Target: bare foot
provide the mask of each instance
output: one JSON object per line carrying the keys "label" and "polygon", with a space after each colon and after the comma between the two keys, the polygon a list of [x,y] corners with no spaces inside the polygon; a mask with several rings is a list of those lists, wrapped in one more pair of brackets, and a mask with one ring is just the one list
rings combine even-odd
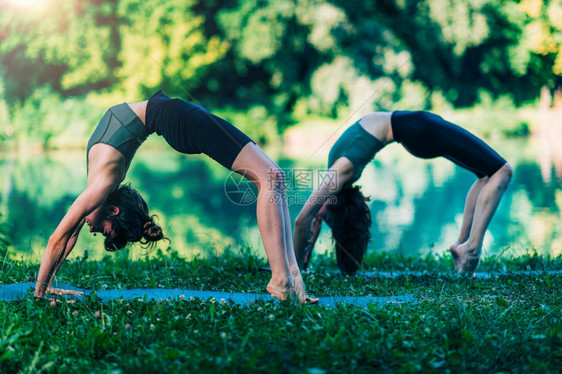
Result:
{"label": "bare foot", "polygon": [[277,287],[271,284],[271,281],[266,288],[268,293],[272,296],[278,300],[282,301],[286,300],[289,294],[290,287]]}
{"label": "bare foot", "polygon": [[452,243],[449,249],[453,258],[454,262],[454,270],[457,271],[460,269],[460,257],[458,251],[459,243],[458,241],[454,241],[456,242]]}
{"label": "bare foot", "polygon": [[457,252],[459,256],[460,265],[457,272],[461,273],[466,272],[473,273],[476,269],[480,260],[481,248],[468,248],[465,242],[457,247]]}
{"label": "bare foot", "polygon": [[291,297],[296,298],[296,293],[294,285],[292,279],[280,279],[273,276],[267,286],[267,292],[277,299],[281,301],[286,300]]}
{"label": "bare foot", "polygon": [[300,303],[313,304],[318,303],[319,299],[307,296],[304,290],[304,284],[299,274],[300,283],[299,287],[296,287],[292,284],[288,283],[285,287],[277,285],[271,280],[267,287],[267,292],[277,299],[281,301],[287,300],[289,298],[294,298],[294,300],[298,299]]}
{"label": "bare foot", "polygon": [[481,256],[477,256],[467,255],[465,261],[461,266],[459,272],[463,272],[474,273],[479,263],[480,257]]}
{"label": "bare foot", "polygon": [[295,290],[299,299],[301,303],[311,304],[315,304],[319,302],[319,298],[313,298],[308,296],[306,292],[304,282],[301,275],[300,271],[297,270],[296,272],[292,272],[293,281],[295,286]]}
{"label": "bare foot", "polygon": [[319,298],[315,298],[308,296],[306,296],[303,302],[301,299],[301,303],[306,304],[317,304],[319,302]]}

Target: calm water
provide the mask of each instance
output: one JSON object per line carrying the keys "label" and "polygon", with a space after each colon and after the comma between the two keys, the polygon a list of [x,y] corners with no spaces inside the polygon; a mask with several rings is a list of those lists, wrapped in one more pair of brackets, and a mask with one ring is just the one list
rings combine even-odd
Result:
{"label": "calm water", "polygon": [[[256,222],[252,191],[231,176],[227,170],[202,156],[184,156],[171,151],[153,151],[141,148],[132,164],[127,181],[140,191],[147,201],[152,212],[159,216],[159,222],[172,242],[172,246],[186,256],[219,254],[227,248],[248,247],[263,254]],[[445,160],[420,160],[414,158],[398,145],[390,145],[378,155],[376,161],[368,165],[360,182],[366,195],[373,197],[370,203],[373,218],[371,251],[396,251],[411,255],[443,253],[456,238],[460,226],[465,196],[475,177]],[[485,254],[491,255],[503,252],[516,255],[533,249],[540,253],[560,254],[562,246],[562,227],[560,217],[562,202],[561,173],[562,159],[546,141],[535,138],[528,140],[503,140],[497,150],[511,162],[515,170],[514,179],[491,224],[485,242]],[[0,155],[0,211],[13,228],[14,241],[12,251],[27,258],[37,259],[41,257],[48,238],[70,205],[86,184],[84,152],[62,152],[22,154]],[[290,212],[294,220],[325,165],[322,155],[327,154],[327,149],[323,149],[318,157],[310,158],[303,152],[300,157],[283,156],[282,149],[273,156],[288,173]],[[82,255],[87,248],[91,257],[103,255],[103,236],[94,237],[84,228],[73,255]],[[329,232],[324,230],[315,251],[323,252],[332,248]],[[140,247],[133,247],[131,254],[141,255],[145,253]]]}

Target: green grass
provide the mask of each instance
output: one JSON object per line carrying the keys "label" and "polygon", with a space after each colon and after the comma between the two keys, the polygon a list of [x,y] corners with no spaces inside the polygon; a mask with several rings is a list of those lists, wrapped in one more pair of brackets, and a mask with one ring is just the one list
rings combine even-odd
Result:
{"label": "green grass", "polygon": [[[309,291],[316,295],[382,296],[412,294],[418,302],[410,304],[362,308],[346,305],[329,308],[265,301],[246,306],[232,305],[216,300],[177,300],[168,302],[122,301],[100,303],[94,296],[74,304],[59,302],[53,308],[48,301],[30,298],[14,302],[0,302],[0,372],[176,372],[340,372],[556,372],[562,365],[562,278],[555,275],[509,275],[483,280],[459,276],[441,277],[438,272],[449,271],[452,265],[449,258],[404,258],[391,254],[378,254],[367,257],[367,270],[413,270],[425,272],[418,276],[405,275],[392,279],[372,279],[362,276],[348,277],[333,273],[335,259],[324,255],[314,258],[315,272],[304,275]],[[172,251],[133,261],[122,255],[107,257],[100,261],[76,259],[63,266],[57,281],[94,289],[152,287],[227,291],[264,292],[270,274],[257,270],[266,262],[250,254],[235,255],[227,253],[219,257],[186,261]],[[529,255],[518,259],[491,259],[483,262],[481,270],[540,270],[561,268],[561,260]],[[36,275],[37,265],[6,258],[0,277],[0,283],[27,282]]]}

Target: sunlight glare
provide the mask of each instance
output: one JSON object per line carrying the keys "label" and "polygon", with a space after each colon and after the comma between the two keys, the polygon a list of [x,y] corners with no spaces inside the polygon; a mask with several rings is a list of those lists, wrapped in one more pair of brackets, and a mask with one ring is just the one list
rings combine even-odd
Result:
{"label": "sunlight glare", "polygon": [[49,0],[6,0],[10,5],[16,6],[20,8],[25,8],[27,9],[34,8],[36,9],[43,8],[48,4]]}

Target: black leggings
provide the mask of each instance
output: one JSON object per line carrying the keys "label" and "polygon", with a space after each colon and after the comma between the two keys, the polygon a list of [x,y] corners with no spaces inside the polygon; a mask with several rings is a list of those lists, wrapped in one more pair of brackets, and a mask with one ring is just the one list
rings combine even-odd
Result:
{"label": "black leggings", "polygon": [[192,154],[202,153],[206,154],[230,170],[233,162],[246,144],[253,141],[247,136],[230,123],[210,113],[204,108],[192,103],[179,99],[171,99],[160,90],[148,100],[146,115],[146,126],[149,133],[155,132],[159,135],[163,136],[170,146],[181,153]]}
{"label": "black leggings", "polygon": [[428,112],[420,111],[394,111],[391,117],[391,123],[394,139],[401,144],[415,157],[426,158],[445,157],[460,166],[475,173],[480,178],[486,176],[490,177],[507,162],[500,155],[480,139],[462,128],[445,120],[439,116]]}

